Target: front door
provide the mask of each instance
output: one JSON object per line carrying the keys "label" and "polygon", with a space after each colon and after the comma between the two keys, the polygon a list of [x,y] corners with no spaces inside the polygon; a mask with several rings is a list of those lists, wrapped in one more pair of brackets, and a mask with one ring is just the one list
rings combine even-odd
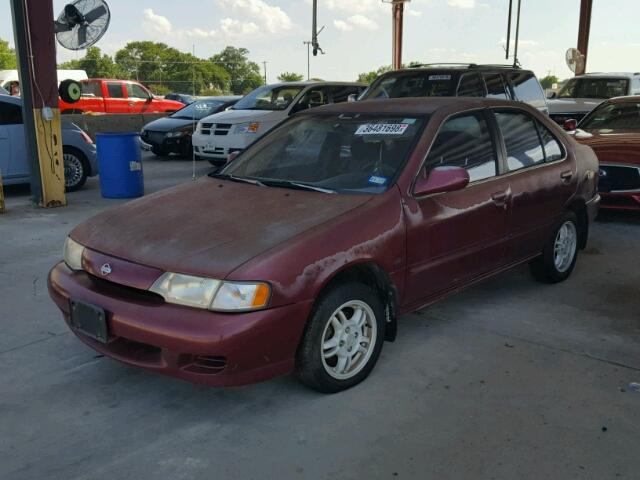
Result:
{"label": "front door", "polygon": [[126,87],[128,99],[128,103],[131,113],[145,113],[151,105],[151,94],[140,85],[133,83],[127,83]]}
{"label": "front door", "polygon": [[433,297],[474,280],[497,268],[503,263],[506,243],[509,197],[508,185],[498,176],[498,155],[494,136],[489,127],[489,120],[485,110],[476,110],[449,118],[443,123],[432,145],[421,174],[428,174],[430,169],[439,166],[456,166],[465,168],[470,174],[470,184],[462,190],[409,199],[406,204],[407,232],[407,283],[403,305],[417,306]]}
{"label": "front door", "polygon": [[106,82],[105,88],[107,89],[107,94],[105,97],[105,104],[107,113],[130,113],[131,109],[125,94],[126,94],[123,82]]}

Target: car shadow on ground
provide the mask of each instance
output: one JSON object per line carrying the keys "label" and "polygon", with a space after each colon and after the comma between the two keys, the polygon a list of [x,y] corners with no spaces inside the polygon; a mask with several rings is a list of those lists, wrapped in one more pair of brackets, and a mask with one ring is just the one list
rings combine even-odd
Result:
{"label": "car shadow on ground", "polygon": [[631,224],[640,225],[640,211],[625,211],[605,210],[601,210],[598,215],[596,219],[597,222],[608,223],[624,223]]}

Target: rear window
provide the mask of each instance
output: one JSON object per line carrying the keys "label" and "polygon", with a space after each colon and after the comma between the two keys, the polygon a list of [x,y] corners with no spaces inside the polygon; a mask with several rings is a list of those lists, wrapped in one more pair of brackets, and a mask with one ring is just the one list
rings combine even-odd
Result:
{"label": "rear window", "polygon": [[542,89],[536,77],[530,72],[522,72],[520,73],[511,73],[510,78],[514,91],[516,99],[517,100],[531,104],[537,107],[544,106],[546,103]]}
{"label": "rear window", "polygon": [[443,73],[428,71],[417,71],[415,72],[403,72],[398,74],[388,75],[383,77],[374,83],[364,95],[362,99],[387,98],[418,97],[435,97],[452,96],[454,95],[457,78],[448,73]]}
{"label": "rear window", "polygon": [[109,97],[114,98],[124,98],[123,90],[122,88],[122,84],[120,83],[107,83],[107,87],[109,95]]}

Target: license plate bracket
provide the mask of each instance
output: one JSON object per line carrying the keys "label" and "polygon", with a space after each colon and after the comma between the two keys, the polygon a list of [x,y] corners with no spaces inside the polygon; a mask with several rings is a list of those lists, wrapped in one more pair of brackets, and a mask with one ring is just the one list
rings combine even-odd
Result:
{"label": "license plate bracket", "polygon": [[108,339],[108,328],[106,318],[106,313],[103,308],[78,300],[71,299],[70,304],[71,308],[70,321],[72,328],[87,336],[92,338],[101,343],[107,343]]}

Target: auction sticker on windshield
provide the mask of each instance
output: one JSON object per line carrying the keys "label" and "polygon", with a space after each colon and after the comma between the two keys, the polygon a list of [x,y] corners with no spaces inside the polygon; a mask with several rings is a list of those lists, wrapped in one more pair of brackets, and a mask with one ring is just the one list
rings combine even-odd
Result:
{"label": "auction sticker on windshield", "polygon": [[393,124],[364,124],[359,126],[354,135],[401,135],[405,132],[409,125],[406,123],[395,123]]}

